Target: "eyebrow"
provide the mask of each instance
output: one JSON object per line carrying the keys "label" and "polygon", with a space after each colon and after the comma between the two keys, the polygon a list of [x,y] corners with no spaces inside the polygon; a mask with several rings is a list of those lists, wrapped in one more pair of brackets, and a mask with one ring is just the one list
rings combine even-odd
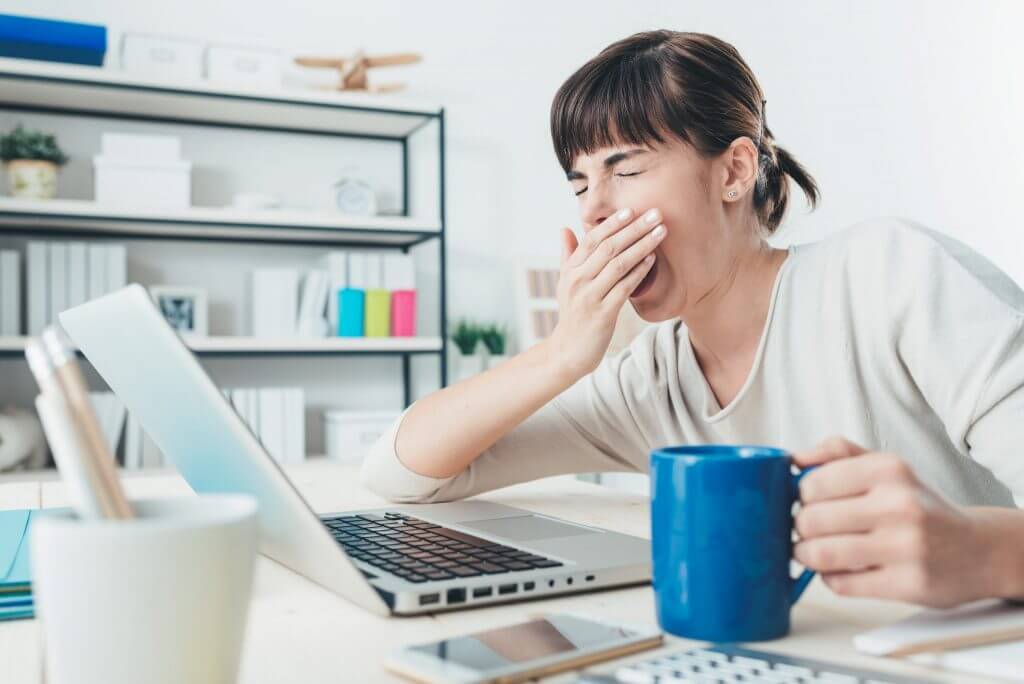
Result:
{"label": "eyebrow", "polygon": [[[649,152],[650,151],[642,148],[635,148],[633,149],[615,153],[605,158],[602,165],[606,169],[612,168],[621,161]],[[585,179],[585,175],[574,169],[567,172],[567,180],[571,181],[576,180]]]}

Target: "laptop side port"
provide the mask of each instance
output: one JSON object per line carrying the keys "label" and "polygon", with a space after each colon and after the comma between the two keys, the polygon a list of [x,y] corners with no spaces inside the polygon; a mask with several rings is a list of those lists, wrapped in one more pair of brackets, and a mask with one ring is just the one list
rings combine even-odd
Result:
{"label": "laptop side port", "polygon": [[448,590],[446,594],[447,602],[448,605],[465,603],[466,599],[466,588],[454,588]]}
{"label": "laptop side port", "polygon": [[531,581],[527,582],[524,582],[523,587],[523,591],[532,591],[535,587],[535,582]]}
{"label": "laptop side port", "polygon": [[516,593],[517,589],[517,584],[507,584],[499,585],[498,590],[499,595],[505,595],[509,594]]}
{"label": "laptop side port", "polygon": [[492,587],[478,587],[473,590],[472,594],[473,598],[479,598],[488,597],[492,595],[493,591]]}
{"label": "laptop side port", "polygon": [[419,600],[419,605],[423,606],[428,605],[438,604],[440,600],[440,596],[439,593],[432,593],[430,594],[426,594],[420,595]]}

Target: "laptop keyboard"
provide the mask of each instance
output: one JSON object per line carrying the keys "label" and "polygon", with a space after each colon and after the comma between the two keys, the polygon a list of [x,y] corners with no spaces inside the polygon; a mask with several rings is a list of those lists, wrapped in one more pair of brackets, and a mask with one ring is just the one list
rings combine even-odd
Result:
{"label": "laptop keyboard", "polygon": [[444,527],[440,525],[399,513],[387,512],[382,515],[364,514],[321,519],[350,557],[414,583],[510,573],[520,571],[558,567],[564,564],[552,559]]}

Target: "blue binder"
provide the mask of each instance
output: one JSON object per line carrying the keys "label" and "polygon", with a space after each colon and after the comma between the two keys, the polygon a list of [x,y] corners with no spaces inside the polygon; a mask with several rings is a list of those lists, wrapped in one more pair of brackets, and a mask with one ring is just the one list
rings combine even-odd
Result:
{"label": "blue binder", "polygon": [[34,617],[34,605],[31,592],[31,578],[29,560],[29,536],[32,522],[38,511],[32,510],[0,511],[0,620]]}
{"label": "blue binder", "polygon": [[107,31],[105,26],[5,14],[0,14],[0,56],[98,66],[102,65],[107,46]]}

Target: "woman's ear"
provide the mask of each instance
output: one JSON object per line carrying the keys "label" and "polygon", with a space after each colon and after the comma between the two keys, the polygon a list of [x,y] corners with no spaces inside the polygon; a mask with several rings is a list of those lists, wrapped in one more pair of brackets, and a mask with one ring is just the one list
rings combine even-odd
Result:
{"label": "woman's ear", "polygon": [[723,172],[722,200],[726,202],[736,202],[752,190],[757,179],[758,167],[758,151],[750,137],[742,136],[733,141],[720,157],[722,164]]}

